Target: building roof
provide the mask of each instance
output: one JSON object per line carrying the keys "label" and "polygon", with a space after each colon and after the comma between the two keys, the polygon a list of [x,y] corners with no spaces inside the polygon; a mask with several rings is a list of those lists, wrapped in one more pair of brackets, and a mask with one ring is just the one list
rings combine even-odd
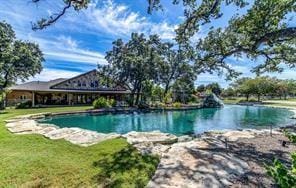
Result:
{"label": "building roof", "polygon": [[[83,93],[130,93],[128,90],[115,88],[106,88],[86,89],[55,89],[51,87],[61,83],[62,83],[73,78],[68,79],[63,78],[60,78],[56,79],[48,81],[33,81],[13,86],[7,89],[11,90],[24,91],[29,91],[48,92],[64,92]],[[74,78],[76,78],[82,75],[84,75],[87,73],[84,73],[80,75],[75,77]]]}

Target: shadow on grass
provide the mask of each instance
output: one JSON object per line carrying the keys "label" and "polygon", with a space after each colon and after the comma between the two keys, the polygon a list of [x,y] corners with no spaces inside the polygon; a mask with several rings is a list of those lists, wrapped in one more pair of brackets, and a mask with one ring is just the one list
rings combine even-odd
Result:
{"label": "shadow on grass", "polygon": [[2,110],[4,111],[0,110],[0,114],[7,114],[9,112]]}
{"label": "shadow on grass", "polygon": [[156,169],[159,162],[159,158],[155,156],[147,155],[141,155],[136,149],[131,146],[129,146],[112,155],[107,155],[102,159],[93,163],[94,167],[99,168],[99,173],[93,177],[93,180],[104,187],[145,187],[148,182],[153,175]]}

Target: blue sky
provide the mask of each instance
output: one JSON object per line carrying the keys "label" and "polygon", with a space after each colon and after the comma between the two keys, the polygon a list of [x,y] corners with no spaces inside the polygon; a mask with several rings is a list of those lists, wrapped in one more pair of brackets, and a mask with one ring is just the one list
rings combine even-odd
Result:
{"label": "blue sky", "polygon": [[[159,34],[163,40],[172,40],[174,37],[174,30],[183,19],[183,9],[181,5],[173,5],[171,0],[163,0],[164,10],[155,12],[151,15],[147,14],[147,0],[138,1],[132,0],[92,0],[87,10],[76,12],[71,9],[56,23],[47,29],[39,31],[31,31],[31,23],[43,17],[46,17],[61,10],[63,5],[62,0],[43,0],[37,5],[30,2],[30,0],[0,0],[0,20],[4,20],[8,23],[12,25],[18,38],[35,42],[39,44],[45,56],[46,61],[42,64],[44,68],[41,74],[37,75],[29,80],[51,80],[59,77],[68,78],[90,70],[96,68],[97,64],[105,64],[105,52],[111,49],[113,41],[119,38],[128,40],[132,32],[141,32],[147,34]],[[245,58],[235,58],[231,57],[228,60],[232,66],[243,73],[243,76],[253,76],[249,71],[254,64]],[[207,74],[203,74],[198,76],[196,84],[206,84],[212,82],[217,82],[224,86],[228,84],[222,76]],[[227,21],[235,12],[239,13],[235,7],[228,7],[223,19],[217,20],[212,24],[216,27],[222,27],[226,25]],[[296,70],[287,70],[281,74],[270,74],[282,78],[295,78]],[[205,36],[208,26],[203,26],[195,37],[198,38]]]}

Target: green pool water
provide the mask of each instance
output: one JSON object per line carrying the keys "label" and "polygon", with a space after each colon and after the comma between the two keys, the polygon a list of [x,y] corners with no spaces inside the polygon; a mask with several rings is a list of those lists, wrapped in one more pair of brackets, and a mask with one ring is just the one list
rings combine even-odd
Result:
{"label": "green pool water", "polygon": [[55,124],[60,127],[78,127],[103,133],[108,133],[112,132],[121,133],[126,133],[132,131],[148,131],[159,130],[163,132],[171,133],[177,135],[192,134],[196,134],[211,130],[239,129],[250,128],[256,128],[260,129],[265,128],[269,128],[271,124],[274,127],[290,125],[296,122],[296,121],[290,118],[294,114],[287,109],[251,106],[226,105],[224,108],[218,109],[202,109],[186,111],[169,111],[145,113],[121,114],[94,115],[84,114],[57,116],[40,120],[43,123]]}

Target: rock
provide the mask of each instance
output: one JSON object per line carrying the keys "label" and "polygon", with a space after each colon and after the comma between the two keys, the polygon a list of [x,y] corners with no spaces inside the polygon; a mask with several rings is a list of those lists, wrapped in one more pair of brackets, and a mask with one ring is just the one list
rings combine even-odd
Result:
{"label": "rock", "polygon": [[193,137],[192,137],[188,135],[182,135],[184,136],[179,136],[178,138],[178,142],[187,142],[193,140]]}
{"label": "rock", "polygon": [[221,134],[220,136],[227,139],[229,141],[236,141],[241,138],[253,138],[255,137],[254,133],[253,133],[249,131],[228,131],[226,132]]}
{"label": "rock", "polygon": [[122,136],[127,139],[127,142],[133,145],[136,144],[146,142],[150,142],[154,144],[158,143],[159,144],[170,144],[174,143],[178,141],[178,138],[174,135],[167,133],[163,133],[159,131],[145,132],[137,132],[133,131]]}
{"label": "rock", "polygon": [[81,129],[77,128],[59,128],[61,129],[57,129],[49,132],[43,135],[49,138],[54,140],[58,139],[62,139],[67,137],[71,137],[70,136],[79,132],[81,132]]}
{"label": "rock", "polygon": [[95,144],[109,139],[112,139],[120,137],[120,135],[115,133],[107,134],[99,133],[92,131],[85,130],[81,130],[81,131],[74,134],[72,134],[67,137],[64,139],[74,144],[77,144],[83,146],[87,146]]}
{"label": "rock", "polygon": [[154,144],[151,142],[143,142],[141,143],[140,143],[133,145],[142,155],[152,154],[153,155],[157,155],[161,157],[170,147],[169,145],[158,144]]}
{"label": "rock", "polygon": [[41,126],[40,128],[35,120],[26,119],[22,119],[24,120],[14,121],[11,122],[6,124],[6,126],[10,132],[14,133],[23,134],[30,134],[38,131],[41,130]]}
{"label": "rock", "polygon": [[213,94],[208,94],[210,95],[206,96],[202,103],[202,107],[205,108],[218,108],[223,107],[223,103],[216,95],[212,93]]}
{"label": "rock", "polygon": [[211,138],[205,139],[196,139],[192,141],[173,144],[169,150],[163,154],[159,165],[154,175],[146,187],[152,188],[165,187],[185,187],[189,188],[204,187],[228,187],[232,185],[232,176],[240,176],[247,172],[249,168],[248,164],[232,154],[224,152],[220,149],[224,147],[224,145],[221,141]]}

